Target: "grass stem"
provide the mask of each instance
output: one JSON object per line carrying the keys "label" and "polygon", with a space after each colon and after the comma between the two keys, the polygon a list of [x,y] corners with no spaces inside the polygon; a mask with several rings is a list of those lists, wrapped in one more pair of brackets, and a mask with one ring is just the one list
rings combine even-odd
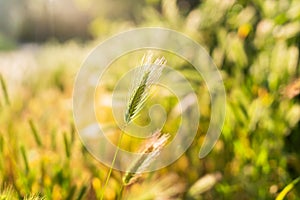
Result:
{"label": "grass stem", "polygon": [[103,187],[103,190],[101,194],[100,200],[103,200],[105,191],[107,186],[112,172],[116,159],[118,153],[120,148],[119,148],[121,144],[122,140],[124,134],[123,131],[122,131],[120,136],[119,136],[117,144],[117,148],[114,154],[114,156],[110,167],[109,170],[105,183]]}
{"label": "grass stem", "polygon": [[29,120],[29,124],[31,129],[31,131],[38,146],[41,147],[42,145],[42,143],[38,132],[33,121],[31,120]]}

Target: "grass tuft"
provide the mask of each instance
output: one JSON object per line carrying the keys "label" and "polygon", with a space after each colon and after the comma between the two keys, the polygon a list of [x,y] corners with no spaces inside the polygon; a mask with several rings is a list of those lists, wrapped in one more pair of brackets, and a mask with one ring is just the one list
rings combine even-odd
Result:
{"label": "grass tuft", "polygon": [[[124,116],[125,123],[124,127],[126,127],[137,115],[142,108],[145,102],[149,95],[149,90],[151,86],[157,82],[161,74],[163,66],[167,63],[164,57],[156,59],[154,63],[152,62],[153,58],[153,52],[149,52],[143,56],[141,64],[142,64],[139,72],[134,80],[132,84],[132,88],[129,93],[130,94],[128,104]],[[145,168],[147,163],[146,160],[150,162],[149,158],[156,157],[157,151],[154,151],[148,154],[151,156],[142,156],[133,166],[134,173],[130,170],[124,180],[129,183],[131,178],[133,178],[139,168],[140,170],[143,163]],[[115,153],[106,179],[100,199],[102,200],[104,196],[104,192],[106,188],[111,175],[114,164],[122,141],[123,131],[118,140],[117,147],[118,147]],[[120,192],[122,193],[123,189],[123,184]],[[118,198],[122,198],[122,194],[121,194],[120,194]],[[141,166],[138,166],[139,163]],[[135,168],[137,169],[135,172]]]}

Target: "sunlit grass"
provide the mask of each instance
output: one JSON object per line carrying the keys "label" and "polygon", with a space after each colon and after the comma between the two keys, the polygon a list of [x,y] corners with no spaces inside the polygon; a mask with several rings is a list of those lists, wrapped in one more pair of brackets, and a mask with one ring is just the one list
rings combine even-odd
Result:
{"label": "sunlit grass", "polygon": [[[197,91],[201,113],[200,125],[196,139],[186,153],[170,166],[153,173],[145,174],[133,184],[125,188],[124,195],[130,199],[271,199],[279,198],[299,199],[298,179],[300,171],[299,136],[300,107],[299,102],[299,1],[280,2],[259,0],[251,3],[236,1],[204,1],[190,11],[184,11],[177,7],[173,0],[165,0],[139,7],[139,12],[143,17],[139,23],[120,22],[120,24],[147,26],[159,25],[176,29],[190,36],[205,47],[217,65],[224,80],[227,95],[226,110],[226,118],[221,137],[211,153],[201,161],[197,156],[209,124],[210,114],[210,98],[204,81],[187,62],[172,56],[165,56],[169,63],[191,81],[193,88]],[[99,199],[101,195],[109,168],[101,164],[83,147],[74,125],[72,109],[72,93],[75,76],[82,62],[99,40],[82,44],[71,40],[64,43],[52,42],[37,45],[20,47],[9,52],[0,52],[0,199]],[[96,112],[98,123],[105,123],[110,139],[116,143],[119,132],[115,131],[111,109],[105,102],[110,99],[114,83],[119,80],[124,71],[118,69],[119,65],[135,66],[137,63],[128,55],[112,64],[112,71],[115,70],[115,77],[104,77],[108,84],[96,90]],[[119,193],[123,176],[115,170],[109,181],[104,195],[104,199],[115,199]],[[109,19],[100,21],[98,17],[92,24],[93,34],[102,38],[101,32],[105,26],[105,33],[111,33]],[[169,111],[178,103],[176,99],[166,95],[160,103]],[[139,140],[132,141],[129,136],[125,136],[122,149],[138,151],[138,145],[134,146],[130,142],[140,144]],[[170,132],[172,138],[178,125],[178,119],[167,125],[163,131]],[[136,119],[138,123],[147,123],[148,115]],[[122,29],[118,22],[114,22],[112,30]],[[138,58],[143,54],[132,54]],[[154,97],[153,101],[160,101]]]}

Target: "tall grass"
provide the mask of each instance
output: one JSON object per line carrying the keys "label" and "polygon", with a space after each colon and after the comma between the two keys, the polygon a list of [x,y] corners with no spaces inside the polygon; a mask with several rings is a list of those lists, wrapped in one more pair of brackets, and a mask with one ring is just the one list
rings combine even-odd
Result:
{"label": "tall grass", "polygon": [[[123,128],[124,128],[135,119],[143,107],[145,102],[149,96],[149,91],[151,87],[157,82],[161,74],[166,61],[163,57],[157,59],[153,62],[153,52],[149,52],[144,55],[141,62],[141,66],[132,83],[131,89],[129,92],[129,98],[126,109],[124,115],[124,119],[125,123]],[[154,149],[153,144],[146,148],[139,159],[135,161],[132,166],[123,178],[123,182],[118,198],[120,199],[122,195],[124,185],[129,184],[139,170],[146,168],[146,166],[150,164],[151,160],[154,159],[158,155],[165,143],[168,138],[169,137],[165,135],[161,136],[160,133],[155,136],[156,138],[156,143],[161,143],[158,145]],[[101,197],[101,200],[103,199],[105,190],[111,175],[122,140],[123,134],[122,131],[117,143],[117,150],[115,151],[113,159],[106,179]]]}
{"label": "tall grass", "polygon": [[[185,62],[180,62],[166,53],[166,57],[171,66],[180,71],[191,83],[197,92],[201,114],[199,131],[192,145],[175,163],[157,172],[143,175],[132,174],[138,181],[124,187],[123,199],[134,200],[157,199],[273,199],[277,198],[299,199],[299,183],[292,181],[300,175],[299,134],[299,104],[299,18],[300,4],[299,0],[283,1],[257,1],[221,0],[199,1],[190,5],[185,3],[190,1],[159,0],[141,4],[127,12],[116,12],[116,6],[110,6],[109,18],[103,17],[103,12],[99,12],[93,22],[93,29],[97,29],[101,40],[107,36],[133,26],[159,26],[173,28],[190,36],[207,50],[218,67],[225,83],[227,99],[226,104],[226,118],[222,133],[212,152],[200,161],[197,156],[210,120],[210,97],[204,82],[192,66]],[[23,199],[30,196],[45,197],[45,199],[99,199],[102,193],[101,186],[106,180],[107,168],[99,163],[90,155],[72,129],[72,113],[70,102],[75,74],[82,60],[98,41],[78,43],[73,39],[65,43],[51,42],[29,45],[25,45],[18,49],[0,53],[0,152],[0,195],[5,194],[5,199]],[[115,199],[127,171],[122,175],[113,172],[106,190],[105,199]],[[136,115],[129,116],[127,122],[142,122],[147,116],[136,117],[141,113],[133,105],[130,113],[135,109]],[[161,99],[161,103],[168,109],[176,105],[170,96]],[[39,146],[28,120],[32,120],[41,142]],[[172,133],[178,122],[166,123],[165,131]],[[126,14],[126,19],[115,21],[111,15]],[[119,1],[118,6],[121,10],[123,4],[129,5],[127,1]],[[131,149],[124,137],[122,147]],[[38,11],[37,2],[33,0],[29,3]],[[222,181],[218,181],[217,171],[222,174]],[[277,98],[281,88],[284,98]],[[130,97],[135,90],[129,89]],[[120,59],[121,66],[127,63]],[[101,3],[101,10],[107,10]],[[134,22],[130,22],[130,16],[134,18]],[[112,116],[107,116],[107,120],[112,120]],[[118,74],[113,80],[118,80]]]}

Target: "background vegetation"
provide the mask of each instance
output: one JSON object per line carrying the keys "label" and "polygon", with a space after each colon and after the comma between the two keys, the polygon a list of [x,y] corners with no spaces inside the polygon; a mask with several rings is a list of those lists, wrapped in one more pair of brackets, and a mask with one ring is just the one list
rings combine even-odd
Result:
{"label": "background vegetation", "polygon": [[[226,110],[226,119],[221,136],[213,150],[206,158],[199,160],[197,155],[208,125],[210,116],[209,99],[205,84],[194,78],[193,85],[197,88],[202,115],[198,135],[191,147],[180,159],[166,168],[153,173],[143,175],[139,181],[126,189],[125,194],[126,199],[274,199],[282,196],[288,199],[300,199],[300,189],[296,178],[300,176],[300,101],[299,97],[300,85],[299,49],[300,45],[300,2],[296,0],[252,0],[208,0],[204,1],[188,0],[134,0],[130,1],[62,0],[27,1],[7,0],[0,0],[0,71],[1,75],[0,110],[0,182],[1,186],[0,199],[95,199],[99,198],[108,169],[93,158],[82,145],[74,127],[72,112],[72,91],[76,73],[79,69],[81,63],[95,45],[113,34],[136,27],[159,26],[173,29],[185,33],[205,47],[222,73],[227,95]],[[114,199],[117,193],[121,175],[115,170],[105,193],[105,199]],[[189,79],[193,80],[193,69],[186,67],[183,63],[177,66]],[[174,102],[165,100],[167,105],[173,106]],[[283,195],[290,188],[290,193]],[[281,190],[285,191],[278,197]]]}

